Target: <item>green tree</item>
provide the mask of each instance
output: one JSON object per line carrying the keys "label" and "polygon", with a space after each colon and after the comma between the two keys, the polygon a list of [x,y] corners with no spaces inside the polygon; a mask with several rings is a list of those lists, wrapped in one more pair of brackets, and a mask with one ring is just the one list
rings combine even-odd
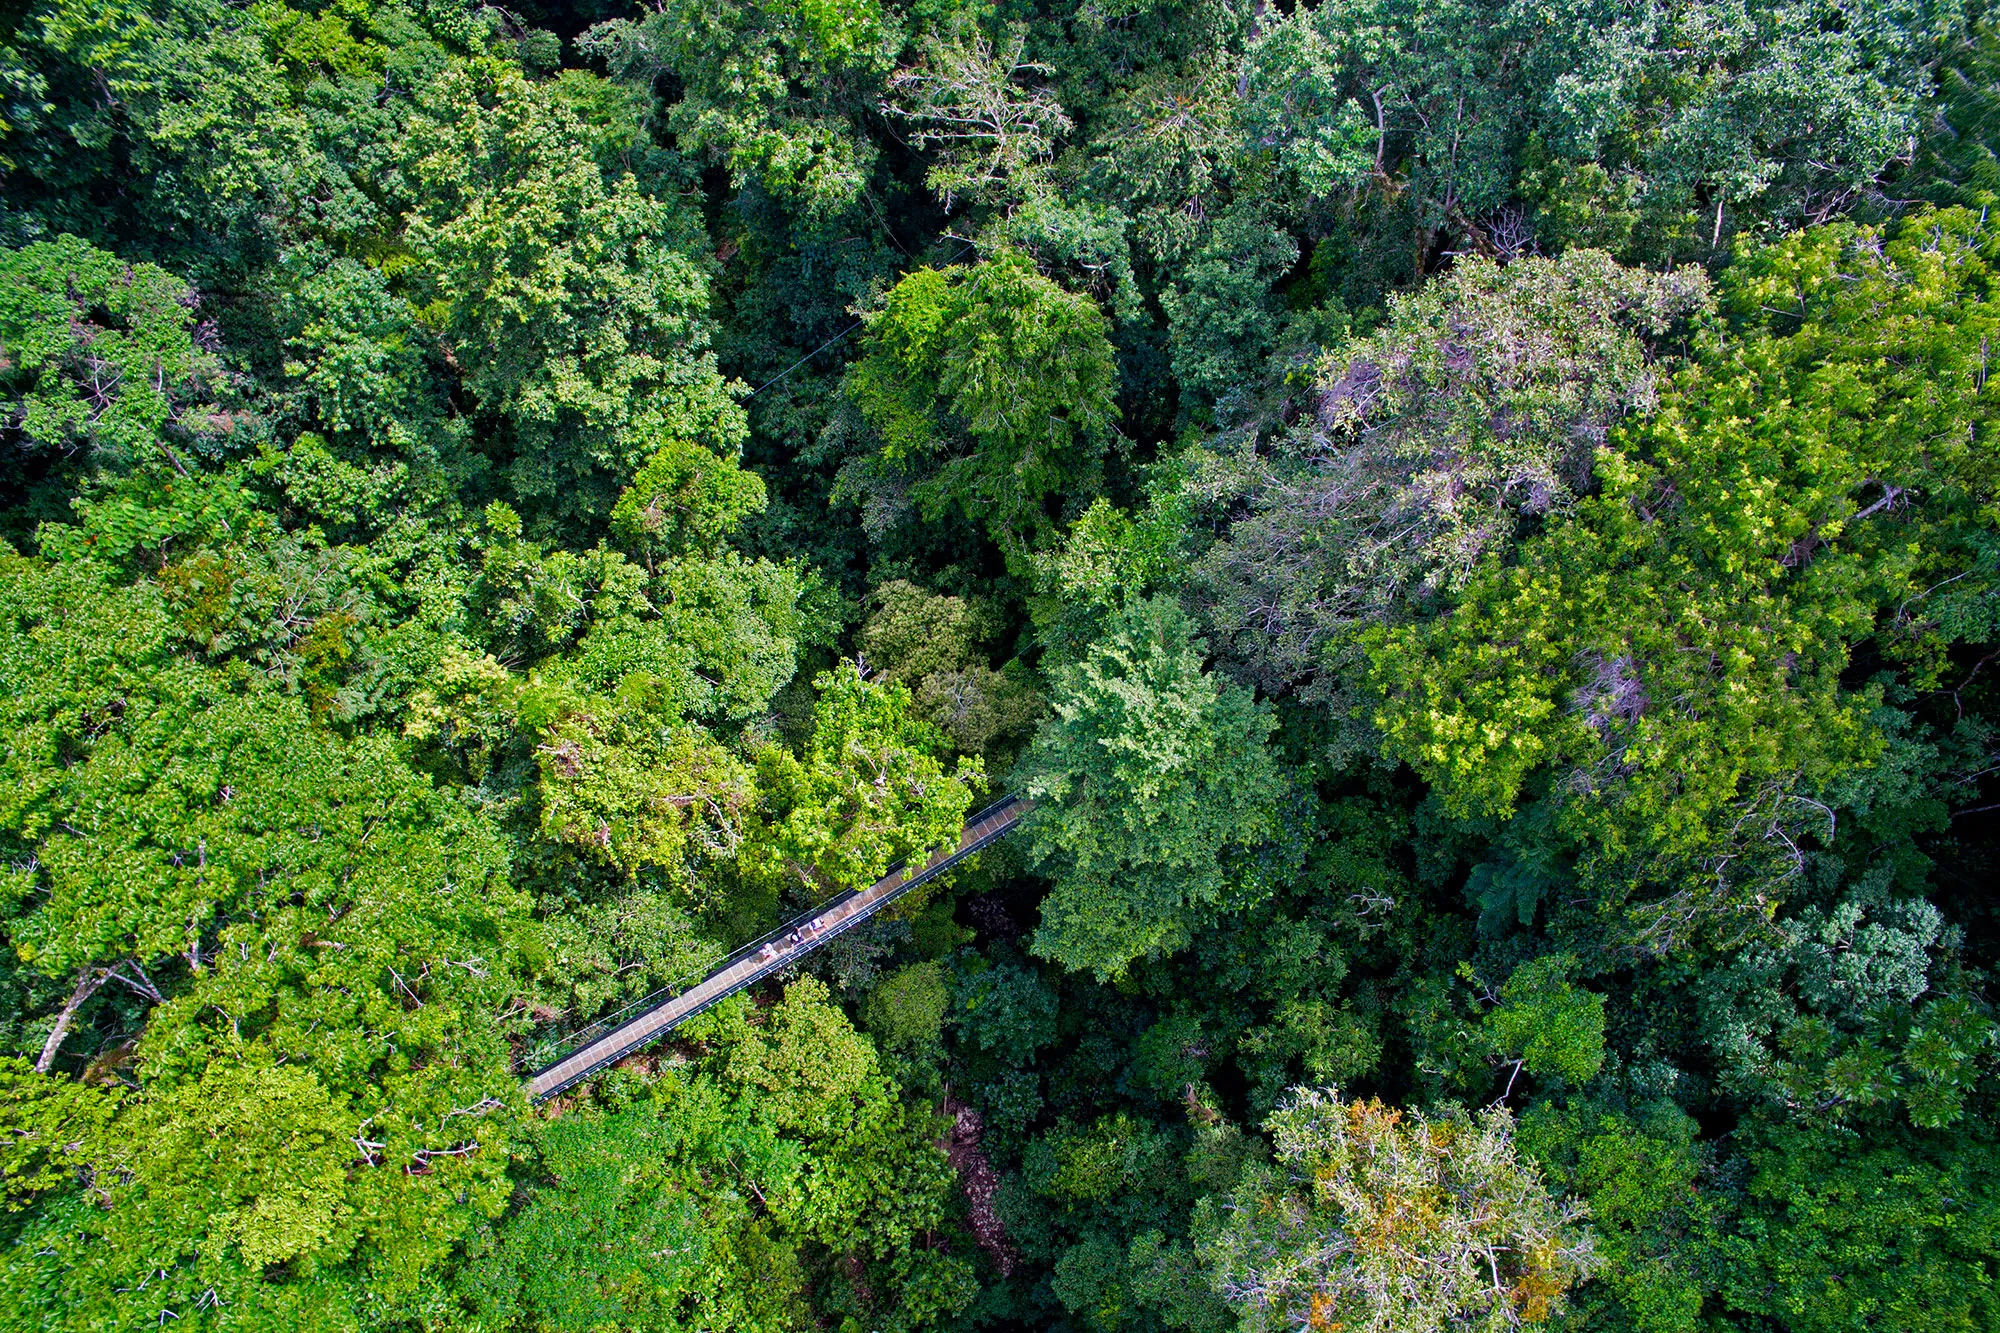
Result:
{"label": "green tree", "polygon": [[940,1051],[943,1025],[951,1006],[951,991],[942,960],[932,959],[904,967],[887,977],[871,992],[863,1012],[865,1025],[886,1050],[925,1055]]}
{"label": "green tree", "polygon": [[73,1181],[91,1162],[92,1150],[106,1131],[119,1103],[119,1091],[71,1081],[59,1075],[37,1073],[25,1059],[0,1057],[0,1146],[0,1190],[10,1213],[28,1207],[36,1194]]}
{"label": "green tree", "polygon": [[[39,95],[13,103],[31,114],[35,132],[10,141],[10,193],[31,219],[29,235],[71,231],[107,240],[131,238],[221,269],[268,233],[266,217],[286,212],[297,174],[311,178],[318,163],[278,67],[267,58],[261,13],[204,0],[177,0],[169,5],[83,5],[57,1],[25,9],[12,38]],[[202,256],[202,240],[228,238],[218,254]],[[123,193],[101,188],[122,177],[133,187]]]}
{"label": "green tree", "polygon": [[2000,94],[2000,29],[1990,12],[1972,11],[1972,21],[1944,53],[1938,75],[1939,113],[1920,147],[1904,184],[1936,204],[1979,207],[2000,192],[2000,132]]}
{"label": "green tree", "polygon": [[765,508],[766,489],[758,474],[743,470],[734,460],[718,456],[686,440],[671,437],[652,454],[620,496],[611,513],[611,529],[622,545],[641,557],[690,553],[709,554],[744,518]]}
{"label": "green tree", "polygon": [[[65,502],[80,489],[97,500],[123,480],[126,490],[166,488],[230,450],[238,418],[224,408],[233,387],[206,331],[199,341],[188,285],[152,264],[130,265],[75,236],[68,235],[0,254],[0,345],[8,349],[0,373],[0,400],[6,404],[5,434],[28,465],[13,483],[11,526],[23,537],[32,536],[33,522],[70,519]],[[154,538],[158,525],[127,521],[126,543]]]}
{"label": "green tree", "polygon": [[1509,815],[1523,799],[1538,801],[1596,888],[1599,907],[1631,941],[1660,950],[1706,929],[1737,929],[1803,868],[1800,838],[1830,837],[1828,785],[1883,753],[1884,735],[1870,719],[1877,695],[1840,679],[1863,643],[1921,683],[1935,678],[1953,641],[1990,642],[1990,562],[1976,516],[1990,491],[1982,441],[1990,427],[1982,357],[1993,312],[1984,298],[1991,239],[1974,214],[1947,212],[1908,221],[1887,238],[1841,225],[1745,251],[1724,292],[1737,331],[1680,376],[1657,417],[1597,456],[1602,491],[1523,546],[1515,562],[1482,566],[1446,616],[1369,633],[1365,640],[1387,754],[1412,762],[1453,816]]}
{"label": "green tree", "polygon": [[498,441],[516,498],[563,519],[602,518],[663,437],[694,441],[727,452],[744,439],[745,421],[709,350],[708,285],[702,269],[672,245],[692,230],[669,206],[647,195],[629,173],[607,181],[572,105],[555,90],[504,68],[484,71],[453,67],[425,86],[401,150],[417,197],[404,231],[422,315],[436,330],[448,361],[481,408],[505,424]]}
{"label": "green tree", "polygon": [[1838,1122],[1900,1103],[1915,1126],[1938,1130],[1963,1118],[1967,1098],[1990,1064],[1996,1026],[1971,996],[1955,993],[1950,957],[1955,942],[1937,908],[1922,899],[1878,903],[1856,894],[1827,909],[1810,907],[1776,924],[1770,938],[1754,940],[1725,965],[1711,969],[1695,985],[1705,1034],[1716,1057],[1724,1085],[1738,1098],[1782,1109],[1808,1122]]}
{"label": "green tree", "polygon": [[1552,954],[1518,966],[1498,991],[1498,1003],[1482,1017],[1482,1025],[1501,1058],[1512,1066],[1508,1087],[1511,1092],[1514,1076],[1524,1071],[1535,1078],[1581,1086],[1595,1077],[1604,1064],[1605,998],[1571,984],[1578,963],[1574,957]]}
{"label": "green tree", "polygon": [[908,684],[920,711],[948,734],[961,752],[993,755],[1030,729],[1042,711],[1041,699],[1018,662],[996,671],[975,645],[975,610],[965,599],[931,593],[904,580],[893,580],[875,589],[876,611],[862,627],[858,641],[864,660],[889,678]]}
{"label": "green tree", "polygon": [[[69,1042],[94,1033],[138,1033],[128,1060],[139,1086],[100,1134],[85,1134],[81,1151],[101,1207],[53,1202],[22,1233],[8,1279],[21,1317],[55,1327],[148,1318],[212,1290],[222,1304],[254,1311],[342,1309],[364,1285],[392,1308],[417,1299],[423,1269],[440,1261],[472,1221],[504,1204],[507,1109],[515,1094],[502,1005],[534,933],[523,896],[506,883],[506,849],[485,821],[409,769],[391,744],[370,737],[347,742],[314,726],[305,701],[248,672],[209,669],[192,660],[157,588],[124,586],[90,560],[53,565],[8,554],[0,562],[0,672],[10,736],[0,828],[9,857],[7,945],[44,982],[31,1024],[45,1068],[72,1069]],[[270,1264],[289,1265],[289,1280],[264,1281]],[[142,1276],[158,1269],[172,1278],[149,1290]],[[122,1011],[107,982],[139,1002]]]}
{"label": "green tree", "polygon": [[1563,1327],[1631,1329],[1638,1333],[1689,1333],[1699,1327],[1705,1291],[1713,1285],[1713,1248],[1725,1215],[1707,1184],[1704,1147],[1697,1142],[1698,1126],[1670,1102],[1628,1113],[1574,1098],[1537,1105],[1522,1117],[1517,1144],[1523,1154],[1541,1165],[1552,1188],[1587,1204],[1600,1263],[1591,1280],[1572,1292]]}
{"label": "green tree", "polygon": [[1760,1133],[1751,1144],[1742,1214],[1721,1249],[1729,1264],[1721,1285],[1724,1307],[1736,1316],[1780,1320],[1788,1328],[1807,1331],[1891,1326],[1919,1331],[1984,1328],[1997,1313],[1990,1275],[2000,1241],[2000,1203],[1993,1194],[1995,1148],[1981,1138],[1959,1136],[1945,1143],[1917,1143],[1896,1134],[1864,1144],[1797,1129]]}
{"label": "green tree", "polygon": [[469,1287],[488,1316],[565,1329],[599,1329],[607,1321],[645,1330],[807,1328],[813,1323],[805,1292],[810,1264],[821,1254],[851,1255],[897,1310],[903,1328],[921,1327],[964,1306],[972,1287],[965,1263],[930,1250],[922,1238],[940,1225],[951,1182],[929,1115],[899,1100],[869,1041],[855,1032],[819,982],[804,978],[767,1012],[735,1004],[704,1020],[698,1056],[610,1098],[607,1106],[578,1106],[537,1130],[524,1203],[498,1227],[493,1249],[475,1265]]}
{"label": "green tree", "polygon": [[536,746],[542,831],[585,856],[600,858],[627,872],[657,867],[683,889],[694,889],[702,863],[728,862],[742,845],[757,796],[751,768],[696,726],[682,725],[610,700],[578,700],[541,728]]}
{"label": "green tree", "polygon": [[926,174],[926,182],[949,211],[962,198],[978,201],[990,196],[1019,197],[1033,171],[1053,156],[1054,142],[1074,126],[1055,97],[1045,89],[1022,87],[1023,80],[1050,74],[1050,68],[1025,58],[1026,27],[1016,23],[997,46],[970,18],[959,14],[948,29],[924,36],[921,63],[892,77],[893,100],[884,106],[918,127],[911,140],[918,148],[944,148]]}
{"label": "green tree", "polygon": [[184,450],[194,455],[219,432],[199,410],[224,378],[219,358],[194,340],[193,297],[186,284],[152,264],[129,265],[73,235],[7,252],[0,260],[0,338],[8,349],[7,392],[12,408],[10,425],[28,450],[64,455],[83,454],[99,467],[127,468],[171,452],[168,428],[180,429]]}
{"label": "green tree", "polygon": [[867,680],[853,664],[822,673],[815,681],[814,731],[801,756],[772,745],[758,756],[758,782],[767,821],[749,854],[768,873],[796,879],[816,893],[863,887],[882,875],[900,857],[919,864],[934,850],[954,846],[984,775],[978,758],[961,758],[947,771],[941,758],[948,748],[936,728],[912,716],[909,692],[900,685]]}
{"label": "green tree", "polygon": [[614,19],[589,29],[581,44],[619,75],[649,89],[671,76],[681,93],[666,109],[665,123],[685,148],[726,166],[739,188],[756,187],[815,220],[837,216],[864,191],[879,150],[857,122],[878,103],[901,40],[894,22],[874,0],[814,0],[807,4],[759,3],[740,9],[719,10],[677,0],[638,20]]}
{"label": "green tree", "polygon": [[1244,690],[1203,672],[1203,654],[1188,617],[1169,601],[1138,600],[1112,617],[1104,635],[1079,660],[1054,671],[1053,719],[1045,723],[1016,778],[1039,805],[1028,819],[1032,862],[1054,878],[1034,948],[1069,968],[1116,976],[1141,957],[1183,947],[1197,923],[1260,896],[1259,870],[1249,857],[1276,838],[1284,778],[1266,743],[1276,723]]}
{"label": "green tree", "polygon": [[1354,631],[1420,613],[1464,586],[1482,562],[1507,550],[1519,525],[1562,513],[1591,488],[1596,449],[1625,414],[1652,410],[1661,373],[1656,352],[1676,323],[1709,307],[1708,283],[1698,270],[1666,276],[1621,266],[1600,252],[1573,251],[1555,259],[1524,258],[1503,266],[1473,258],[1410,296],[1391,298],[1385,326],[1332,352],[1317,376],[1318,409],[1266,457],[1242,459],[1234,485],[1247,493],[1250,511],[1202,563],[1201,598],[1247,676],[1269,690],[1298,687],[1307,698],[1344,701]]}
{"label": "green tree", "polygon": [[1045,540],[1052,528],[1051,499],[1078,500],[1099,490],[1101,459],[1117,418],[1114,359],[1105,316],[1088,296],[1070,293],[1040,273],[1025,254],[1004,249],[976,266],[916,270],[898,283],[869,329],[863,355],[847,372],[847,392],[879,439],[875,451],[847,464],[838,493],[858,498],[886,485],[905,490],[928,521],[954,510],[983,525],[1013,559]]}
{"label": "green tree", "polygon": [[1173,372],[1185,396],[1213,403],[1222,420],[1229,421],[1260,388],[1264,361],[1276,349],[1285,327],[1282,310],[1271,294],[1272,286],[1292,269],[1299,257],[1298,242],[1255,208],[1238,206],[1217,219],[1205,244],[1184,268],[1182,283],[1162,289],[1159,300],[1168,317]]}
{"label": "green tree", "polygon": [[[1343,201],[1364,223],[1352,256],[1376,283],[1421,275],[1453,238],[1484,253],[1518,254],[1541,228],[1546,243],[1587,240],[1657,257],[1712,253],[1765,218],[1814,222],[1881,192],[1920,134],[1932,92],[1934,62],[1964,21],[1952,7],[1895,10],[1844,2],[1831,11],[1793,0],[1685,0],[1664,4],[1411,4],[1401,0],[1334,0],[1263,25],[1246,62],[1242,119],[1249,150],[1269,154],[1291,192]],[[1523,193],[1540,208],[1531,221],[1506,207]]]}
{"label": "green tree", "polygon": [[1580,6],[1574,13],[1588,31],[1554,68],[1542,107],[1549,140],[1601,190],[1622,193],[1619,177],[1635,177],[1643,243],[1656,254],[1715,248],[1763,217],[1794,223],[1823,221],[1852,202],[1880,195],[1896,167],[1907,161],[1931,105],[1936,61],[1963,25],[1963,13],[1948,5],[1893,11],[1846,2],[1832,12],[1793,0],[1768,0],[1744,5],[1688,0],[1677,4],[1632,7],[1605,23]]}

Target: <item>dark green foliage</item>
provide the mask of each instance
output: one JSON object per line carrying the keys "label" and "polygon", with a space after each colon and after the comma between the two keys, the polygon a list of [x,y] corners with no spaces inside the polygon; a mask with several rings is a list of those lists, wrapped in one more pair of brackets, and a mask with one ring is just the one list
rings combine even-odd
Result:
{"label": "dark green foliage", "polygon": [[1790,1329],[1813,1330],[1889,1325],[1916,1330],[1974,1329],[1989,1326],[1996,1315],[1990,1274],[2000,1250],[2000,1202],[1993,1193],[1996,1153],[1992,1143],[1965,1136],[1949,1147],[1893,1134],[1866,1146],[1797,1130],[1760,1135],[1748,1148],[1741,1218],[1735,1232],[1720,1248],[1728,1266],[1722,1283],[1723,1306],[1734,1314],[1783,1320]]}

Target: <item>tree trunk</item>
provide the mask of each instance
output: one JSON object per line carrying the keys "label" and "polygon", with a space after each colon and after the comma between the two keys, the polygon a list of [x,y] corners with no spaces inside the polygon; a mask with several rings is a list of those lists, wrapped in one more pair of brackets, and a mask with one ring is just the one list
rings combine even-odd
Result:
{"label": "tree trunk", "polygon": [[60,1013],[35,1064],[36,1072],[44,1074],[48,1073],[67,1034],[76,1012],[102,985],[111,973],[109,968],[86,967],[80,974],[76,989]]}

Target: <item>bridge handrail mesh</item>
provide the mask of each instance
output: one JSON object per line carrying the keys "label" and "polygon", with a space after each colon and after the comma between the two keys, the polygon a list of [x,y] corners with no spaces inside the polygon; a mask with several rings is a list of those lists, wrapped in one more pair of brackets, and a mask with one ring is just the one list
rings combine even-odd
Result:
{"label": "bridge handrail mesh", "polygon": [[[845,889],[736,949],[702,972],[647,994],[553,1043],[538,1043],[532,1050],[536,1073],[557,1065],[579,1050],[673,1000],[705,978],[724,971],[755,954],[766,945],[782,939],[867,889]],[[992,842],[997,833],[958,848],[950,857],[911,876],[882,897],[874,911],[955,865]],[[745,978],[730,994],[797,962],[801,956],[874,915],[850,918],[823,932],[808,949],[784,955]],[[545,1094],[543,1100],[662,1035],[655,1032]],[[1022,800],[1010,794],[967,817],[964,827],[968,828]],[[895,862],[867,888],[906,871],[907,859]],[[719,995],[684,1017],[692,1018],[725,996]]]}

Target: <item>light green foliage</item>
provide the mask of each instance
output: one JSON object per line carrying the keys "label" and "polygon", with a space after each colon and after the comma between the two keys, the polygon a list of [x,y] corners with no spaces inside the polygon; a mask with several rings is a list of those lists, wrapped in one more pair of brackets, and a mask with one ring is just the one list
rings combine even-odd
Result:
{"label": "light green foliage", "polygon": [[896,858],[909,858],[919,863],[937,848],[954,846],[984,775],[978,758],[958,759],[948,771],[940,758],[946,747],[938,730],[912,716],[909,692],[903,686],[864,679],[853,665],[844,665],[817,677],[813,734],[800,757],[772,746],[758,756],[758,783],[769,821],[747,853],[766,873],[795,878],[816,892],[863,887],[882,875]]}
{"label": "light green foliage", "polygon": [[[250,1309],[351,1300],[314,1282],[321,1271],[368,1282],[391,1304],[411,1298],[421,1268],[438,1260],[471,1218],[504,1202],[505,1103],[514,1087],[498,1012],[529,923],[504,874],[506,851],[485,823],[417,777],[381,740],[342,741],[312,727],[305,704],[253,676],[210,670],[186,659],[157,590],[118,586],[90,562],[53,566],[9,555],[0,571],[1,670],[10,736],[1,835],[32,870],[15,882],[7,942],[20,961],[65,984],[117,967],[151,1003],[135,1055],[142,1088],[101,1134],[88,1136],[89,1164],[112,1209],[66,1223],[62,1207],[42,1216],[26,1240],[40,1309],[79,1325],[140,1315],[212,1288]],[[297,1282],[256,1289],[266,1263],[295,1261]],[[164,1267],[178,1276],[163,1293],[140,1293],[143,1274]]]}
{"label": "light green foliage", "polygon": [[746,1155],[759,1175],[769,1174],[780,1145],[765,1128],[744,1123],[710,1083],[604,1114],[570,1113],[540,1130],[535,1146],[540,1179],[469,1274],[466,1286],[477,1308],[492,1317],[554,1330],[590,1330],[615,1320],[619,1327],[648,1330],[797,1328],[805,1325],[803,1278],[795,1246],[756,1221],[754,1193],[724,1176],[719,1188],[704,1178]]}
{"label": "light green foliage", "polygon": [[734,1009],[707,1024],[707,1047],[694,1062],[676,1064],[615,1110],[577,1108],[539,1130],[536,1179],[523,1207],[500,1228],[497,1248],[474,1268],[472,1288],[490,1314],[552,1328],[593,1329],[610,1319],[630,1328],[762,1330],[811,1326],[801,1251],[814,1243],[866,1258],[886,1300],[912,1307],[901,1312],[909,1328],[952,1313],[971,1296],[963,1261],[916,1261],[920,1236],[938,1227],[951,1181],[928,1117],[898,1101],[867,1040],[855,1033],[816,980],[800,980],[768,1014]]}
{"label": "light green foliage", "polygon": [[[93,1328],[159,1319],[161,1309],[184,1310],[198,1327],[224,1308],[241,1327],[352,1327],[351,1309],[362,1298],[405,1311],[423,1303],[412,1282],[419,1265],[436,1262],[464,1215],[441,1235],[425,1235],[423,1211],[398,1202],[397,1173],[358,1164],[354,1138],[367,1134],[303,1068],[244,1069],[219,1067],[201,1082],[136,1103],[97,1152],[93,1197],[68,1195],[33,1222],[0,1272],[0,1298],[15,1318],[46,1328]],[[373,1262],[343,1266],[341,1261],[356,1250]]]}
{"label": "light green foliage", "polygon": [[885,483],[901,485],[928,519],[955,510],[982,524],[1012,557],[1044,541],[1051,531],[1050,499],[1077,500],[1098,490],[1101,459],[1115,422],[1114,363],[1106,319],[1091,298],[1065,291],[1018,251],[1003,250],[971,268],[919,269],[900,281],[870,328],[864,355],[848,372],[847,391],[879,438],[879,451],[848,464],[841,487],[856,498]]}
{"label": "light green foliage", "polygon": [[739,187],[755,185],[815,220],[835,216],[861,193],[879,150],[854,122],[872,108],[893,65],[897,37],[891,21],[873,0],[808,0],[804,3],[762,3],[723,9],[676,0],[637,20],[618,19],[596,25],[583,37],[583,49],[605,60],[615,74],[649,88],[671,74],[683,92],[667,111],[666,123],[684,147],[726,165]]}
{"label": "light green foliage", "polygon": [[405,734],[456,752],[473,778],[484,779],[511,745],[532,749],[541,830],[579,855],[628,873],[658,870],[683,893],[695,893],[702,868],[733,859],[749,831],[759,799],[751,765],[694,719],[723,724],[758,713],[793,675],[797,658],[801,581],[794,568],[744,559],[732,551],[661,559],[650,571],[602,548],[581,556],[522,541],[512,512],[496,505],[476,596],[508,655],[540,663],[538,678],[522,681],[493,658],[447,650],[431,683],[414,695]]}
{"label": "light green foliage", "polygon": [[47,971],[66,972],[92,959],[135,956],[145,960],[206,947],[203,936],[283,883],[308,899],[345,897],[355,874],[384,875],[392,866],[363,837],[384,819],[411,843],[394,850],[405,876],[425,861],[446,877],[462,855],[468,892],[497,867],[484,834],[413,779],[380,743],[346,746],[310,729],[300,701],[238,685],[176,657],[173,627],[156,592],[115,587],[91,564],[50,567],[9,555],[0,569],[0,614],[5,614],[7,653],[0,661],[12,745],[7,762],[9,798],[0,808],[7,830],[37,849],[36,909],[9,929],[17,948]]}
{"label": "light green foliage", "polygon": [[940,1044],[942,1027],[951,1005],[951,990],[942,961],[934,959],[906,966],[884,979],[872,992],[863,1011],[864,1024],[886,1050],[922,1053],[934,1052]]}
{"label": "light green foliage", "polygon": [[972,612],[963,598],[931,593],[905,580],[894,580],[877,587],[874,595],[878,608],[861,630],[859,642],[873,668],[895,679],[913,683],[963,665],[972,658],[974,629]]}
{"label": "light green foliage", "polygon": [[[344,1193],[347,1166],[356,1156],[349,1132],[352,1122],[309,1071],[296,1068],[233,1069],[223,1064],[169,1095],[152,1097],[120,1127],[133,1151],[130,1157],[112,1151],[99,1169],[128,1169],[141,1199],[127,1208],[148,1214],[151,1227],[167,1235],[206,1236],[212,1247],[234,1249],[252,1272],[277,1262],[338,1260],[354,1244],[360,1219]],[[230,1145],[227,1154],[216,1152],[218,1142]]]}
{"label": "light green foliage", "polygon": [[765,485],[759,476],[684,439],[669,439],[649,458],[620,496],[611,513],[611,531],[628,550],[645,557],[657,553],[670,556],[691,552],[707,554],[747,516],[765,508]]}
{"label": "light green foliage", "polygon": [[1520,965],[1500,988],[1497,1005],[1484,1015],[1481,1022],[1500,1056],[1537,1079],[1582,1085],[1594,1078],[1604,1063],[1605,998],[1571,984],[1578,962],[1572,957],[1551,955]]}
{"label": "light green foliage", "polygon": [[1035,941],[1035,950],[1073,969],[1115,976],[1141,956],[1183,946],[1197,922],[1256,896],[1255,871],[1239,859],[1277,836],[1277,805],[1285,785],[1266,743],[1275,723],[1241,688],[1203,673],[1201,650],[1188,618],[1170,601],[1144,599],[1110,617],[1105,636],[1091,645],[1082,660],[1056,669],[1052,701],[1057,719],[1043,727],[1017,779],[1040,804],[1029,820],[1033,860],[1055,879]]}
{"label": "light green foliage", "polygon": [[[1798,839],[1828,833],[1827,809],[1810,795],[1878,754],[1884,742],[1867,721],[1871,696],[1839,681],[1857,645],[1868,640],[1923,678],[1954,637],[1990,638],[1990,618],[1960,598],[1984,598],[1992,577],[1972,530],[1991,490],[1984,355],[1993,315],[1983,298],[1991,240],[1972,214],[1945,213],[1905,223],[1890,240],[1834,226],[1743,255],[1724,297],[1744,328],[1683,374],[1655,420],[1598,457],[1603,492],[1524,547],[1516,564],[1481,569],[1448,617],[1375,633],[1368,648],[1387,752],[1414,764],[1452,814],[1506,814],[1525,798],[1546,800],[1559,833],[1578,845],[1603,907],[1649,948],[1668,948],[1735,912],[1755,913],[1799,867]],[[1910,437],[1936,442],[1918,454],[1902,445]]]}
{"label": "light green foliage", "polygon": [[380,269],[308,250],[294,262],[295,286],[285,292],[280,311],[287,334],[284,348],[289,410],[307,427],[281,456],[274,449],[267,464],[291,501],[338,528],[365,518],[375,525],[389,521],[398,500],[436,489],[451,437],[427,352],[430,343],[409,300],[394,290]]}
{"label": "light green foliage", "polygon": [[1067,1208],[1104,1202],[1145,1189],[1151,1176],[1177,1170],[1172,1141],[1156,1128],[1122,1113],[1104,1116],[1087,1125],[1062,1121],[1048,1134],[1038,1139],[1023,1160],[1023,1176],[1039,1192]]}
{"label": "light green foliage", "polygon": [[421,309],[475,400],[507,423],[511,485],[519,499],[564,517],[601,516],[664,436],[732,451],[744,438],[745,422],[708,351],[707,285],[703,271],[670,245],[684,225],[628,175],[607,182],[570,104],[555,92],[504,70],[484,76],[470,69],[452,69],[425,88],[405,148],[411,182],[422,191],[405,233],[421,295]]}
{"label": "light green foliage", "polygon": [[1633,1329],[1634,1333],[1690,1333],[1699,1327],[1703,1285],[1718,1218],[1715,1202],[1705,1187],[1695,1122],[1669,1103],[1635,1116],[1585,1102],[1541,1103],[1522,1117],[1517,1143],[1523,1155],[1541,1164],[1552,1188],[1587,1203],[1600,1263],[1593,1280],[1575,1290],[1560,1326],[1571,1328]]}
{"label": "light green foliage", "polygon": [[543,832],[588,856],[599,857],[623,870],[657,867],[684,886],[693,886],[700,863],[729,860],[741,845],[756,797],[751,769],[695,726],[675,726],[636,710],[584,703],[544,727],[536,749]]}
{"label": "light green foliage", "polygon": [[541,930],[537,990],[548,1008],[580,1018],[596,1015],[670,985],[678,986],[706,971],[723,953],[722,947],[698,932],[682,898],[648,885],[633,885],[627,892],[544,918]]}
{"label": "light green foliage", "polygon": [[1345,1101],[1335,1092],[1300,1088],[1268,1122],[1278,1147],[1276,1164],[1251,1166],[1235,1192],[1204,1202],[1196,1215],[1202,1250],[1218,1289],[1250,1332],[1297,1327],[1384,1330],[1501,1329],[1544,1323],[1559,1307],[1566,1291],[1597,1264],[1592,1236],[1576,1227],[1583,1209],[1552,1201],[1536,1170],[1516,1157],[1512,1119],[1504,1110],[1489,1110],[1475,1123],[1461,1112],[1428,1119],[1369,1102]]}
{"label": "light green foliage", "polygon": [[720,1071],[727,1082],[755,1105],[757,1117],[778,1133],[802,1137],[819,1147],[779,1197],[768,1200],[774,1216],[786,1225],[829,1244],[856,1247],[882,1258],[912,1243],[916,1234],[936,1225],[948,1179],[942,1155],[929,1134],[927,1119],[896,1099],[894,1086],[881,1072],[872,1047],[828,1001],[825,985],[807,978],[791,986],[764,1026],[746,1029],[727,1049]]}
{"label": "light green foliage", "polygon": [[760,712],[795,673],[800,640],[807,628],[799,606],[807,583],[795,566],[745,558],[731,550],[661,559],[644,566],[601,547],[581,554],[522,539],[520,519],[504,505],[494,505],[486,515],[491,536],[481,553],[479,577],[468,598],[484,623],[489,648],[512,665],[541,667],[551,681],[611,694],[670,719],[683,712],[707,719],[741,720]]}
{"label": "light green foliage", "polygon": [[491,623],[509,630],[503,645],[542,663],[540,678],[524,681],[493,659],[448,649],[430,683],[412,697],[406,735],[453,756],[473,781],[488,781],[513,753],[532,759],[538,827],[577,856],[631,874],[657,871],[682,894],[700,898],[707,868],[732,860],[747,838],[760,799],[751,765],[695,719],[722,723],[758,712],[794,673],[800,583],[793,569],[723,554],[663,561],[652,574],[601,548],[585,557],[541,551],[508,536],[503,514],[501,538],[488,547],[478,596],[492,608]]}
{"label": "light green foliage", "polygon": [[120,1091],[71,1081],[61,1075],[37,1074],[28,1060],[0,1057],[0,1190],[8,1212],[17,1212],[30,1204],[37,1193],[73,1181],[78,1171],[88,1166],[118,1106]]}
{"label": "light green foliage", "polygon": [[807,583],[795,566],[742,558],[731,550],[710,559],[692,557],[656,564],[650,584],[638,583],[635,570],[606,558],[591,607],[592,621],[571,655],[550,665],[549,676],[601,690],[616,690],[660,713],[675,704],[700,717],[738,721],[759,713],[795,673],[801,641],[808,628],[800,607]]}

